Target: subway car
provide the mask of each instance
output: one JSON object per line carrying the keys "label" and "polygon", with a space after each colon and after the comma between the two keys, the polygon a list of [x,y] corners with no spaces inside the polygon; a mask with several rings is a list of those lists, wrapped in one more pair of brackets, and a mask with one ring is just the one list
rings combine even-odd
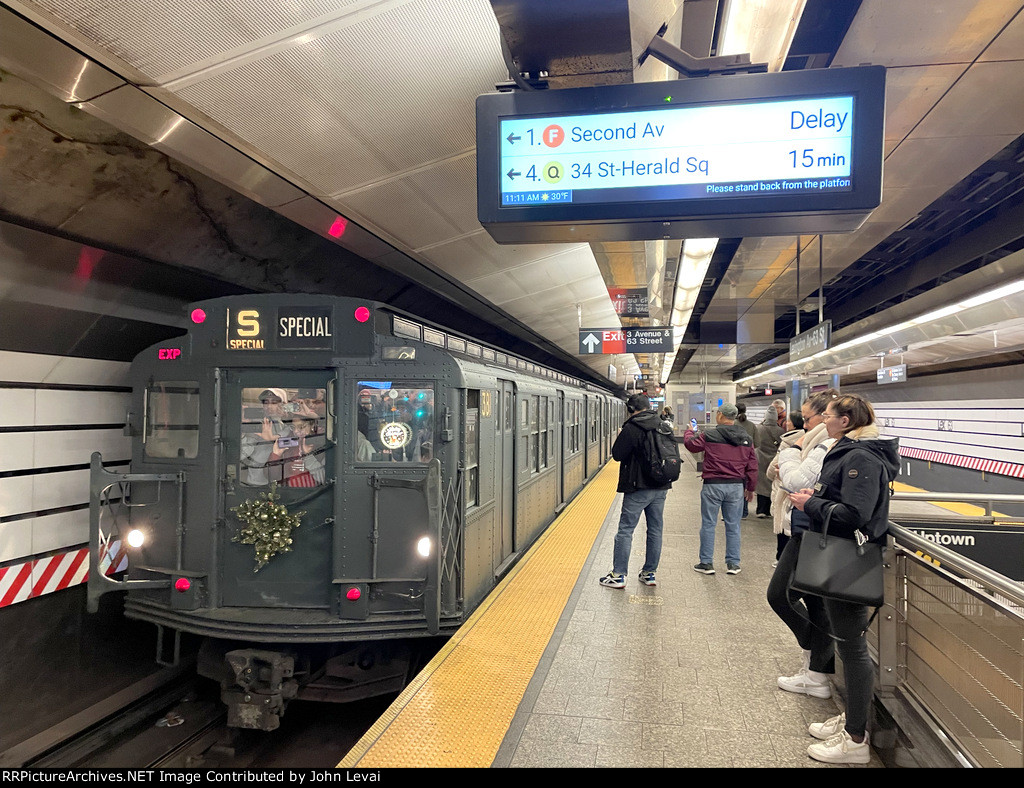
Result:
{"label": "subway car", "polygon": [[[232,726],[272,731],[292,698],[340,702],[400,690],[420,665],[418,643],[454,632],[529,546],[609,458],[612,441],[624,417],[623,403],[610,392],[430,325],[378,303],[333,296],[264,294],[224,297],[189,306],[190,331],[140,353],[131,366],[132,399],[126,427],[133,440],[129,473],[109,473],[99,453],[92,455],[88,608],[94,612],[103,593],[124,592],[125,615],[157,625],[157,660],[172,663],[179,659],[182,632],[203,637],[197,670],[219,682]],[[117,541],[128,551],[128,570],[112,578],[100,572],[100,557]]]}

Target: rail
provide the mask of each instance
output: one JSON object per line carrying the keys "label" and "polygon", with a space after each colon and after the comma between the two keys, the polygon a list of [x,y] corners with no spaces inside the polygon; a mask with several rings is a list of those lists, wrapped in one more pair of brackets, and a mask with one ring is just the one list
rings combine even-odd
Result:
{"label": "rail", "polygon": [[[876,689],[881,700],[898,699],[916,709],[956,761],[968,767],[1024,767],[1024,586],[896,524],[890,522],[890,554],[885,568],[886,602],[869,636],[878,666]],[[901,493],[896,496],[905,500],[982,500],[1024,502],[1024,496]]]}
{"label": "rail", "polygon": [[892,496],[892,500],[931,502],[940,501],[984,504],[985,516],[993,516],[993,503],[1015,503],[1024,504],[1024,495],[1012,494],[966,493],[903,492],[897,492]]}

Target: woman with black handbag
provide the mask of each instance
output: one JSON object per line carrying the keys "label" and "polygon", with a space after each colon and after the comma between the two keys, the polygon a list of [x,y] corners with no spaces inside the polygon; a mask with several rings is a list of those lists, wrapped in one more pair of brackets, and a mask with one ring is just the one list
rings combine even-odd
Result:
{"label": "woman with black handbag", "polygon": [[[899,473],[898,440],[880,438],[871,404],[858,395],[842,395],[829,403],[823,415],[827,433],[837,440],[825,457],[818,482],[813,489],[803,489],[790,496],[793,506],[809,515],[812,531],[820,532],[827,520],[829,538],[860,539],[884,545],[888,528],[889,486]],[[868,763],[870,759],[869,739],[866,726],[872,700],[874,671],[868,652],[865,634],[869,620],[869,606],[826,597],[824,601],[831,630],[844,666],[847,713],[809,726],[809,734],[823,741],[808,747],[808,755],[816,760],[832,763]]]}

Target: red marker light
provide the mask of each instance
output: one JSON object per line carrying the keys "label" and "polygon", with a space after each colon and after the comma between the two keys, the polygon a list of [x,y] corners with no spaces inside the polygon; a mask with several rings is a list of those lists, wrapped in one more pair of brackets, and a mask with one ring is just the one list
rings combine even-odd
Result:
{"label": "red marker light", "polygon": [[189,579],[185,577],[181,577],[176,580],[174,584],[174,588],[179,592],[183,593],[189,590],[191,586]]}
{"label": "red marker light", "polygon": [[356,309],[354,313],[355,319],[359,322],[364,323],[368,321],[370,317],[370,311],[367,307],[361,306]]}
{"label": "red marker light", "polygon": [[204,310],[197,308],[191,312],[191,320],[196,324],[200,324],[204,322],[207,316]]}
{"label": "red marker light", "polygon": [[351,587],[346,593],[346,598],[351,601],[356,601],[361,597],[361,593],[360,589],[356,587]]}
{"label": "red marker light", "polygon": [[332,238],[340,238],[344,233],[347,226],[347,221],[344,217],[338,216],[333,222],[327,232]]}

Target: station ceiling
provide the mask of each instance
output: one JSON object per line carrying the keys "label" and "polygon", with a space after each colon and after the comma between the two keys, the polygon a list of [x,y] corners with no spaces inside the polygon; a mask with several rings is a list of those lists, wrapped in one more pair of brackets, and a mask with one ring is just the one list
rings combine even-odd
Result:
{"label": "station ceiling", "polygon": [[[367,280],[361,262],[414,284],[402,305],[415,313],[425,290],[459,306],[464,324],[486,320],[545,355],[602,379],[614,364],[618,383],[637,372],[639,360],[671,380],[742,378],[785,353],[799,314],[801,331],[817,323],[820,312],[841,336],[885,321],[885,313],[973,272],[970,286],[985,289],[1018,274],[1000,261],[1021,248],[1024,145],[1024,3],[998,0],[794,0],[790,2],[691,0],[491,0],[307,0],[299,2],[216,0],[200,4],[147,0],[4,0],[2,4],[64,49],[57,59],[31,35],[4,39],[0,67],[262,205],[289,226],[296,259],[261,279],[252,270],[253,251],[204,262],[201,243],[167,242],[173,252],[153,253],[151,229],[134,237],[116,208],[75,234],[258,289],[341,288],[346,278]],[[858,232],[801,239],[798,283],[796,237],[586,244],[496,245],[476,220],[474,101],[518,71],[546,79],[550,88],[676,79],[675,71],[642,54],[658,32],[695,55],[749,53],[772,70],[881,64],[888,68],[883,202]],[[579,326],[618,325],[608,287],[649,287],[654,325],[677,324],[682,343],[675,357],[577,356]],[[993,352],[1012,353],[1024,346],[1024,334],[1012,319],[981,326],[940,326],[907,349],[906,363],[939,364],[982,355],[993,331]],[[113,186],[100,175],[74,199],[63,195],[64,228],[96,208]],[[46,225],[47,199],[3,201],[4,216],[36,226]],[[152,228],[168,207],[157,190],[132,200],[141,227]],[[289,255],[266,231],[264,259]],[[58,161],[68,146],[55,145],[36,164]],[[339,248],[328,271],[321,243]],[[846,372],[875,362],[844,358]],[[397,283],[380,295],[402,299]]]}

